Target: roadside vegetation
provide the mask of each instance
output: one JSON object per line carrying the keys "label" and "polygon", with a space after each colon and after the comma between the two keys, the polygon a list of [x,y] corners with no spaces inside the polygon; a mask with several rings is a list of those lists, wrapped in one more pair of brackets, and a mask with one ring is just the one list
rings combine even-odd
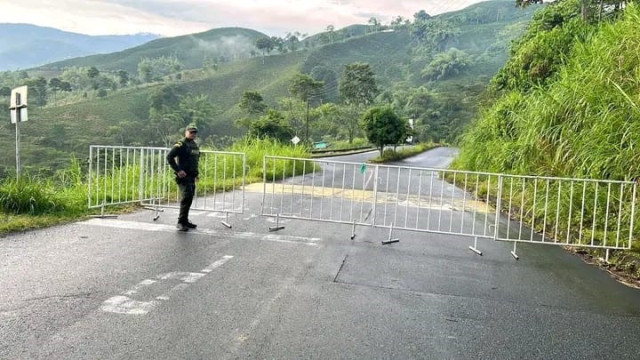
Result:
{"label": "roadside vegetation", "polygon": [[404,147],[398,150],[394,149],[385,149],[382,155],[375,158],[369,160],[369,162],[374,163],[384,163],[400,161],[407,158],[417,155],[424,152],[436,148],[442,145],[430,142],[428,143],[421,143],[414,145],[409,145],[408,147]]}
{"label": "roadside vegetation", "polygon": [[[640,178],[640,152],[636,143],[640,136],[640,104],[637,98],[640,88],[638,69],[640,65],[637,50],[640,46],[640,37],[637,30],[640,22],[640,8],[637,4],[617,2],[604,6],[602,2],[573,0],[563,0],[547,6],[537,12],[527,33],[513,45],[511,58],[492,80],[493,99],[482,110],[462,139],[460,156],[453,165],[458,169],[527,175],[634,181]],[[612,254],[611,260],[622,270],[640,280],[639,212],[631,212],[632,195],[623,199],[629,201],[622,216],[625,220],[635,215],[635,244],[631,252],[618,251]],[[526,194],[525,207],[527,214],[531,212],[531,194]],[[569,206],[569,189],[564,189],[562,206]],[[602,252],[592,251],[593,256],[602,256]],[[602,234],[596,234],[597,241],[602,242]],[[595,193],[587,201],[594,201]]]}

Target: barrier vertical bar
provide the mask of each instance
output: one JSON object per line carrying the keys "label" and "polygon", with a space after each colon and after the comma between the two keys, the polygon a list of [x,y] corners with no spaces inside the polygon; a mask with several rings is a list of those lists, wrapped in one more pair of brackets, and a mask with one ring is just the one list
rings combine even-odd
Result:
{"label": "barrier vertical bar", "polygon": [[594,246],[595,238],[595,232],[597,215],[597,211],[598,207],[597,208],[598,200],[598,195],[599,185],[598,183],[594,183],[596,188],[595,189],[594,203],[593,214],[592,231],[591,242],[591,246]]}
{"label": "barrier vertical bar", "polygon": [[455,197],[453,196],[455,195],[456,183],[457,172],[454,172],[453,183],[451,187],[451,205],[450,203],[451,208],[450,215],[450,223],[449,232],[453,232],[453,219],[454,213],[453,209],[454,201]]}
{"label": "barrier vertical bar", "polygon": [[495,223],[494,226],[494,240],[497,240],[498,236],[498,229],[500,217],[501,207],[502,198],[503,184],[504,177],[502,175],[498,175],[498,185],[496,201]]}
{"label": "barrier vertical bar", "polygon": [[620,192],[618,210],[618,219],[617,223],[616,240],[616,248],[619,248],[620,235],[621,231],[621,224],[623,205],[624,188],[625,184],[621,182],[620,187]]}
{"label": "barrier vertical bar", "polygon": [[637,186],[637,182],[636,181],[633,185],[632,205],[631,216],[630,224],[628,249],[632,249],[632,243],[634,228],[635,213],[636,205]]}
{"label": "barrier vertical bar", "polygon": [[558,181],[558,186],[557,203],[556,216],[556,220],[554,232],[554,241],[558,243],[559,227],[558,229],[559,224],[560,214],[561,191],[562,187],[562,181]]}
{"label": "barrier vertical bar", "polygon": [[609,181],[608,186],[607,198],[606,209],[605,222],[603,238],[604,242],[604,246],[607,246],[607,236],[608,228],[609,212],[611,193],[611,184]]}
{"label": "barrier vertical bar", "polygon": [[408,216],[409,202],[411,186],[412,174],[412,169],[409,169],[408,182],[407,196],[406,200],[405,215],[405,221],[404,228],[407,228]]}
{"label": "barrier vertical bar", "polygon": [[[263,157],[263,191],[262,195],[261,212],[264,216],[265,212],[264,207],[265,207],[266,193],[267,192],[266,181],[267,168],[266,167],[267,162],[266,159],[267,159],[266,155],[264,156]],[[243,188],[244,190],[244,185]]]}
{"label": "barrier vertical bar", "polygon": [[372,217],[371,222],[372,226],[376,226],[376,219],[378,192],[378,183],[379,165],[374,166],[374,177],[372,203]]}

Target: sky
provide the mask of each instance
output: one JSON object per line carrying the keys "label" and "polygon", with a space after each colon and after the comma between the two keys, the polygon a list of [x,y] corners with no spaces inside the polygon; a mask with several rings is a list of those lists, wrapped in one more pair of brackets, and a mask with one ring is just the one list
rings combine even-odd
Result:
{"label": "sky", "polygon": [[325,30],[329,24],[337,29],[354,24],[366,24],[372,16],[387,24],[393,17],[413,18],[414,13],[423,10],[432,15],[461,9],[483,0],[54,0],[0,0],[0,23],[26,23],[90,35],[115,35],[149,33],[165,36],[175,36],[200,32],[223,27],[242,27],[257,30],[272,36],[283,36],[288,32],[298,32],[311,35]]}

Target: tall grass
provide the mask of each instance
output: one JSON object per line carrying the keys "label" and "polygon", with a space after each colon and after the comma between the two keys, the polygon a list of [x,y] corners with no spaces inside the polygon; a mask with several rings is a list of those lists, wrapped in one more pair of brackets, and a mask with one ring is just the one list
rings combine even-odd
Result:
{"label": "tall grass", "polygon": [[86,211],[86,192],[87,188],[82,179],[81,169],[77,160],[73,159],[69,169],[58,173],[53,178],[44,178],[27,174],[22,176],[19,180],[13,179],[5,179],[0,185],[0,212],[11,214],[24,214],[35,215],[54,214],[68,216],[81,214]]}
{"label": "tall grass", "polygon": [[[583,31],[574,41],[573,50],[563,66],[558,68],[556,77],[545,87],[532,84],[532,90],[525,92],[513,91],[506,93],[492,106],[484,110],[464,137],[459,158],[454,163],[455,168],[503,173],[617,180],[634,180],[640,178],[640,100],[640,57],[637,50],[640,46],[640,33],[637,29],[640,22],[640,7],[630,4],[621,20],[596,26],[584,25],[589,34],[585,36]],[[623,218],[629,219],[632,197],[625,195],[624,200],[630,202],[623,207]],[[530,212],[534,197],[527,191],[524,207]],[[566,207],[571,194],[565,188],[560,194]],[[587,203],[596,201],[595,192],[590,191]],[[600,192],[597,201],[604,201]],[[596,221],[605,222],[596,214]],[[603,241],[603,234],[595,234]]]}

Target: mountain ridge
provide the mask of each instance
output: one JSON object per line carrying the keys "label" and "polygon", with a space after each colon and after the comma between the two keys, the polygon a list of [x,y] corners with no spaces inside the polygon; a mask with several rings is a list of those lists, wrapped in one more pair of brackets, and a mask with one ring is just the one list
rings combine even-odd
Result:
{"label": "mountain ridge", "polygon": [[144,33],[132,35],[103,35],[95,36],[66,31],[54,28],[22,23],[0,23],[0,71],[27,69],[66,59],[95,54],[115,52],[140,45],[159,38],[159,35]]}

